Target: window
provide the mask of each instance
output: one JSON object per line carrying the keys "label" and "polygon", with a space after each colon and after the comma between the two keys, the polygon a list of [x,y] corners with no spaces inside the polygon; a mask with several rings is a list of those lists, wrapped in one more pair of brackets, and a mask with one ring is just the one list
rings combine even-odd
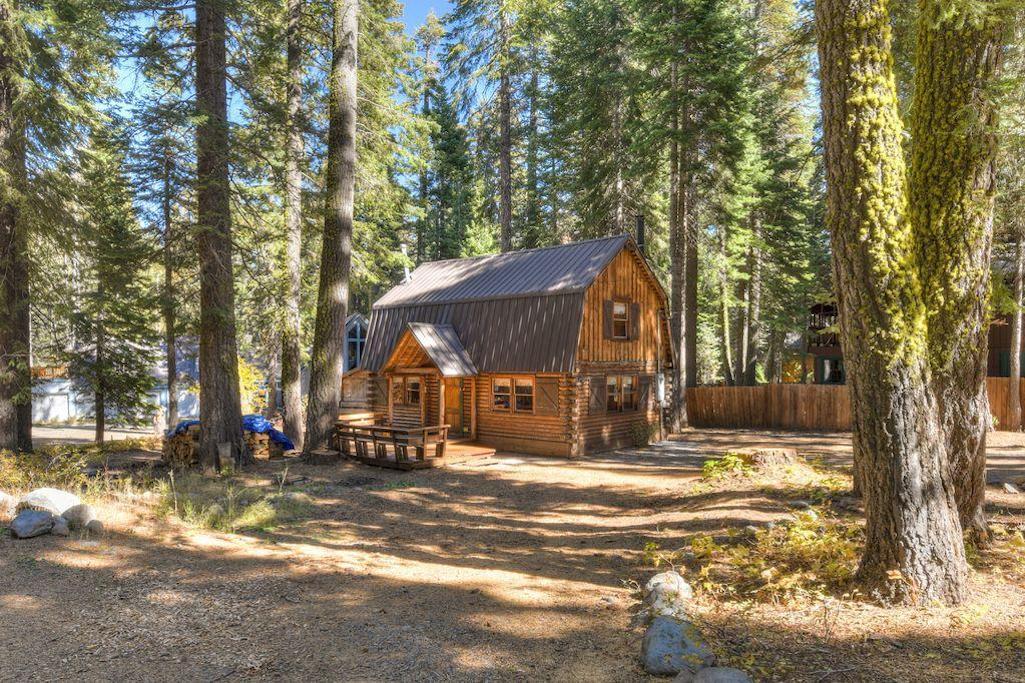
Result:
{"label": "window", "polygon": [[612,375],[606,377],[606,410],[609,412],[617,412],[621,411],[620,377]]}
{"label": "window", "polygon": [[638,395],[638,381],[636,376],[625,375],[608,375],[606,379],[606,412],[620,412],[637,410],[639,406]]}
{"label": "window", "polygon": [[532,378],[514,379],[515,393],[515,410],[518,412],[533,412],[534,405],[533,382]]}
{"label": "window", "polygon": [[346,337],[347,346],[346,367],[346,371],[359,366],[361,364],[363,351],[366,339],[366,331],[360,322],[357,320],[347,332]]}
{"label": "window", "polygon": [[822,358],[822,365],[821,380],[823,384],[841,384],[845,383],[843,362],[842,358]]}
{"label": "window", "polygon": [[500,411],[509,411],[511,408],[511,380],[507,378],[493,378],[493,410]]}
{"label": "window", "polygon": [[534,381],[532,377],[518,378],[501,378],[497,377],[492,379],[492,411],[534,413]]}
{"label": "window", "polygon": [[613,301],[612,312],[612,337],[615,339],[629,339],[629,306],[627,302],[621,301]]}
{"label": "window", "polygon": [[393,388],[394,402],[398,404],[419,405],[421,400],[421,381],[419,377],[405,377],[407,378],[396,377],[393,381]]}

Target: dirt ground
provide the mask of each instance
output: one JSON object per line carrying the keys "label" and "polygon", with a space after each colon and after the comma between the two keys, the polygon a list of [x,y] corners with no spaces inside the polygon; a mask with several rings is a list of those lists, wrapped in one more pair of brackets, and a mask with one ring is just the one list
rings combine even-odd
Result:
{"label": "dirt ground", "polygon": [[[702,461],[729,448],[757,443],[793,444],[803,452],[824,453],[840,465],[845,461],[846,435],[788,435],[716,430],[686,433],[680,441],[572,460],[503,454],[420,472],[398,472],[348,464],[327,468],[288,463],[288,477],[309,477],[298,485],[317,502],[313,518],[269,532],[229,534],[201,530],[152,515],[145,495],[101,510],[109,531],[100,538],[0,539],[0,680],[82,680],[209,681],[258,679],[376,681],[646,681],[637,659],[642,630],[630,623],[638,607],[635,587],[654,572],[644,553],[646,543],[681,544],[691,534],[772,521],[788,514],[786,507],[751,496],[691,496],[682,489],[699,476]],[[714,636],[723,646],[780,643],[781,680],[1025,680],[1025,632],[1009,635],[1017,649],[987,670],[970,657],[941,660],[941,669],[921,669],[922,677],[907,673],[900,638],[871,639],[873,634],[840,629],[845,614],[795,614],[788,624],[755,608],[734,614],[705,614]],[[1020,436],[998,437],[990,441],[996,471],[1025,473],[1025,445]],[[999,596],[1004,606],[971,628],[997,628],[1023,612],[1025,592],[1010,590]],[[944,611],[917,635],[941,652],[960,638]],[[262,463],[250,477],[270,485],[285,463]],[[1025,519],[1022,504],[995,496],[1003,514]],[[836,647],[849,664],[841,666],[821,652]]]}

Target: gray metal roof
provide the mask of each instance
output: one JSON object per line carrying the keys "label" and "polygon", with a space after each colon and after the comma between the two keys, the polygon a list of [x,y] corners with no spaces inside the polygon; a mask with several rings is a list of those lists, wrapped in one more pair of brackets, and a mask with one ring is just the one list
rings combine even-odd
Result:
{"label": "gray metal roof", "polygon": [[572,293],[585,290],[630,239],[627,234],[544,248],[503,253],[472,258],[431,262],[420,265],[412,274],[409,282],[397,285],[374,304],[373,311],[394,306],[451,303],[523,296]]}
{"label": "gray metal roof", "polygon": [[407,326],[413,336],[444,377],[466,377],[478,374],[476,368],[459,339],[454,327],[449,324],[435,324],[423,322],[408,322]]}
{"label": "gray metal roof", "polygon": [[633,244],[631,236],[621,236],[469,259],[452,260],[423,264],[413,273],[411,281],[395,287],[374,304],[362,366],[376,373],[384,366],[403,333],[415,322],[451,327],[470,362],[480,373],[509,372],[537,373],[574,371],[586,290],[625,246]]}

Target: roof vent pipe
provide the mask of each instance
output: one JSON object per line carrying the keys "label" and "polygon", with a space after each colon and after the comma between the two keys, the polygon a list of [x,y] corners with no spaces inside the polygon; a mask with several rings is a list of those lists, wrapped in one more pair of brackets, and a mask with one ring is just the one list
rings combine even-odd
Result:
{"label": "roof vent pipe", "polygon": [[403,263],[404,276],[403,283],[408,283],[411,281],[411,277],[409,268],[408,263],[408,249],[406,243],[400,243],[400,249],[402,254],[404,258]]}
{"label": "roof vent pipe", "polygon": [[645,215],[639,212],[636,216],[636,240],[638,248],[641,253],[646,255],[645,248]]}

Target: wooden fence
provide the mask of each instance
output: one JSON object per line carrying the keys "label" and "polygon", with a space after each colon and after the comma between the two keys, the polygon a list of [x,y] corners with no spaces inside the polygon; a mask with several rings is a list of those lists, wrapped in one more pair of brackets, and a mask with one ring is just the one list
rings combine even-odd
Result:
{"label": "wooden fence", "polygon": [[[689,422],[696,427],[716,427],[816,431],[849,431],[852,426],[851,404],[848,387],[842,385],[780,384],[769,384],[749,387],[701,386],[687,389],[687,406]],[[1009,382],[1008,378],[988,377],[987,382],[991,413],[995,416],[997,429],[1006,429],[1009,423],[1007,405]],[[1025,381],[1019,388],[1025,406]]]}

